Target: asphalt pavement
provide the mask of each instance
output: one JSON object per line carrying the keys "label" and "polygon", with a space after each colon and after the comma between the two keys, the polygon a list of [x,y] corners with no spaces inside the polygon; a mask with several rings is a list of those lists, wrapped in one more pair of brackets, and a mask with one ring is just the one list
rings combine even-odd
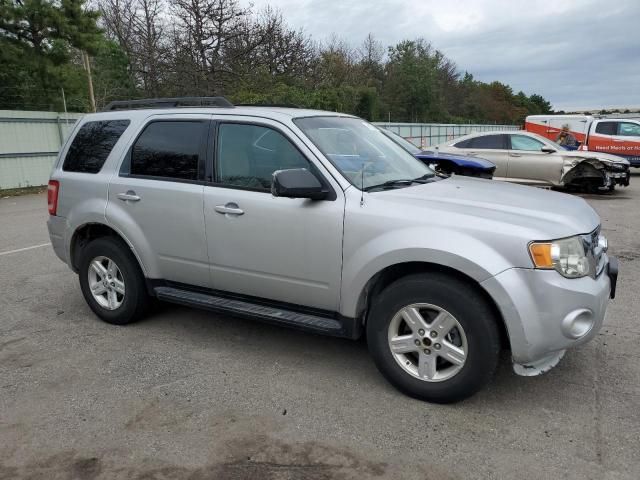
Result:
{"label": "asphalt pavement", "polygon": [[376,370],[363,341],[328,338],[167,304],[146,320],[123,328],[99,322],[84,302],[75,276],[52,252],[46,230],[46,195],[32,195],[0,199],[0,479],[267,479],[503,479],[640,479],[640,258],[640,174],[634,174],[631,186],[609,195],[584,196],[601,216],[612,254],[620,259],[619,295],[610,305],[604,328],[594,341],[569,352],[557,367],[541,377],[524,378],[514,375],[506,356],[491,386],[470,399],[452,406],[434,405],[408,398],[391,387]]}

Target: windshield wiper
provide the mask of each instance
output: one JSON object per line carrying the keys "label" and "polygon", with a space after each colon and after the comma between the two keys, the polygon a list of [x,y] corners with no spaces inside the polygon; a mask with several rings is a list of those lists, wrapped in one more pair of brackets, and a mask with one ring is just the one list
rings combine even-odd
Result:
{"label": "windshield wiper", "polygon": [[364,191],[369,191],[375,189],[395,188],[396,187],[408,186],[414,183],[422,184],[430,182],[428,181],[436,175],[432,173],[429,173],[413,179],[399,179],[391,180],[384,182],[380,184],[372,185],[364,188]]}
{"label": "windshield wiper", "polygon": [[432,178],[435,177],[435,173],[427,173],[423,175],[412,180],[415,182],[420,183],[429,183],[425,181]]}

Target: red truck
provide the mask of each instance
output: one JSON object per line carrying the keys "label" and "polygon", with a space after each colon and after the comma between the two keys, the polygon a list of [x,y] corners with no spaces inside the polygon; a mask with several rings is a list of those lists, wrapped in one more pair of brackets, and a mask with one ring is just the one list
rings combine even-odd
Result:
{"label": "red truck", "polygon": [[571,135],[579,142],[577,149],[617,155],[628,160],[631,166],[640,168],[640,118],[600,118],[596,116],[584,115],[534,115],[526,117],[524,130],[541,135],[551,140],[556,141],[563,127],[568,127]]}

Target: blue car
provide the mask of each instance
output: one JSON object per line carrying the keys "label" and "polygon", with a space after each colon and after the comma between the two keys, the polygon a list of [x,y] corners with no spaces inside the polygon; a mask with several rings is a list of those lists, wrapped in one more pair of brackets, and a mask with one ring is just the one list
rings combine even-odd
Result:
{"label": "blue car", "polygon": [[491,179],[496,168],[494,163],[485,159],[463,155],[445,153],[441,153],[436,150],[432,151],[423,151],[407,140],[400,136],[388,130],[380,128],[380,130],[388,137],[401,147],[432,168],[437,172],[446,175],[452,174]]}

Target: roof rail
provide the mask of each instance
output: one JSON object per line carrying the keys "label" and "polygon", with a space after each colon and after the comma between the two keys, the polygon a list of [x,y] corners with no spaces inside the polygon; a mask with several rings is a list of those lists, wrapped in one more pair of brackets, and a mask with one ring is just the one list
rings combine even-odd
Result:
{"label": "roof rail", "polygon": [[240,104],[235,104],[235,106],[246,106],[265,107],[269,107],[290,108],[298,108],[298,109],[302,108],[300,105],[287,103],[244,103]]}
{"label": "roof rail", "polygon": [[235,106],[224,97],[220,96],[214,97],[186,97],[164,98],[139,99],[133,100],[111,101],[102,111],[127,110],[135,109],[185,107],[195,107],[200,106],[230,108]]}

